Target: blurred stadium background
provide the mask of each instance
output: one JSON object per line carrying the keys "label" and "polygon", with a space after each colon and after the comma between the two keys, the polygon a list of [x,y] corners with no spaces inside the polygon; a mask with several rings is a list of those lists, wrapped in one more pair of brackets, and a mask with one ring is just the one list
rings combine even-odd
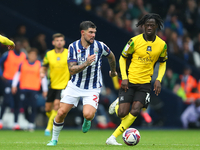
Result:
{"label": "blurred stadium background", "polygon": [[[22,0],[18,1],[8,0],[0,0],[0,7],[1,11],[0,16],[1,20],[0,27],[0,34],[4,35],[10,39],[21,38],[23,45],[22,49],[27,52],[30,47],[36,47],[39,52],[38,59],[42,61],[45,52],[53,48],[51,43],[53,34],[59,32],[65,34],[66,45],[66,49],[70,43],[80,38],[79,25],[81,21],[90,20],[97,25],[97,30],[96,39],[105,42],[115,54],[117,63],[121,52],[127,41],[132,37],[142,32],[141,28],[136,28],[135,25],[142,16],[147,13],[157,13],[164,19],[164,28],[158,32],[158,36],[165,40],[168,46],[168,54],[169,58],[167,62],[167,67],[172,69],[173,72],[179,75],[183,74],[183,70],[187,64],[192,70],[192,75],[198,82],[200,77],[200,6],[200,2],[196,0],[122,0],[61,0],[57,1],[53,0],[36,0],[32,1]],[[145,123],[142,117],[138,117],[136,121],[133,125],[148,128],[154,127],[171,128],[183,128],[180,117],[185,108],[192,103],[186,102],[171,89],[163,84],[161,93],[157,98],[153,92],[151,94],[151,104],[148,111],[153,120],[151,124]],[[110,102],[114,100],[117,96],[117,89],[114,88],[112,81],[108,74],[109,69],[107,61],[103,61],[102,71],[103,75],[104,85],[100,101],[103,112],[99,112],[93,124],[93,128],[97,127],[98,122],[106,123],[106,118],[104,112],[108,116],[110,121],[118,125],[120,121],[115,115],[108,115],[107,112]],[[81,103],[78,108],[72,110],[67,118],[68,120],[65,124],[66,127],[80,127],[82,122]],[[38,111],[36,121],[37,128],[45,128],[47,121],[44,110],[44,105],[45,101],[40,94],[38,97]],[[7,128],[11,128],[13,123],[13,117],[12,110],[8,109],[3,119],[4,123]],[[23,117],[23,110],[20,114],[19,123],[22,127],[26,127],[26,123]],[[0,57],[7,49],[2,45],[0,45]],[[0,82],[0,102],[2,102],[3,87]],[[157,69],[155,69],[155,75],[152,77],[154,82],[157,73]],[[183,47],[184,43],[187,43],[187,48]]]}

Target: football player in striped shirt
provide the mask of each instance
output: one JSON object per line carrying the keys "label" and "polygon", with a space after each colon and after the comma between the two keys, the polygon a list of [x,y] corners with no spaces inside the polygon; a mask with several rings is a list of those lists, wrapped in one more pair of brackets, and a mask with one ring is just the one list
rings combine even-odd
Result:
{"label": "football player in striped shirt", "polygon": [[83,100],[83,113],[84,121],[82,127],[83,134],[85,133],[90,129],[91,125],[91,120],[94,118],[96,110],[98,106],[99,98],[100,91],[102,86],[102,72],[101,74],[102,57],[105,56],[108,60],[110,67],[110,71],[109,73],[111,77],[117,76],[116,69],[116,64],[115,57],[111,50],[110,50],[108,46],[102,42],[95,40],[96,28],[95,24],[90,21],[83,21],[80,25],[81,39],[74,42],[69,45],[68,52],[69,50],[68,58],[68,62],[69,70],[71,75],[71,79],[68,83],[67,88],[62,92],[63,97],[60,102],[60,107],[57,115],[54,120],[52,139],[47,145],[52,146],[57,145],[58,137],[60,132],[63,127],[64,123],[64,119],[72,108],[77,106],[81,96]]}

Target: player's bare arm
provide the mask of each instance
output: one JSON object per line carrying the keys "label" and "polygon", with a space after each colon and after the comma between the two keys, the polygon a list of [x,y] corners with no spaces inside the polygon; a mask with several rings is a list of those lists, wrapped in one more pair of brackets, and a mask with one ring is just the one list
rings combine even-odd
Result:
{"label": "player's bare arm", "polygon": [[42,66],[40,70],[40,77],[43,78],[46,76],[47,71],[47,67],[43,66]]}
{"label": "player's bare arm", "polygon": [[110,67],[111,70],[109,74],[112,78],[113,77],[117,75],[116,68],[116,62],[114,54],[113,55],[112,50],[109,55],[107,57]]}
{"label": "player's bare arm", "polygon": [[77,65],[77,62],[69,62],[68,65],[69,71],[71,75],[73,75],[82,71],[88,66],[91,65],[92,62],[96,60],[95,59],[96,55],[92,54],[94,55],[90,55],[87,57],[87,61],[80,65]]}

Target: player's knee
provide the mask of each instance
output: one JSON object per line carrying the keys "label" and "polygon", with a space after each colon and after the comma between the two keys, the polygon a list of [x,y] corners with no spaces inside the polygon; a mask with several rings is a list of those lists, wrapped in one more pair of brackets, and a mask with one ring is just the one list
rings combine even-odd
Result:
{"label": "player's knee", "polygon": [[56,110],[56,112],[59,108],[59,103],[58,105],[54,105],[54,110]]}
{"label": "player's knee", "polygon": [[127,115],[128,115],[129,112],[124,109],[118,109],[118,117],[123,118]]}
{"label": "player's knee", "polygon": [[94,114],[90,112],[86,112],[88,113],[84,113],[83,115],[86,120],[92,120],[94,118]]}
{"label": "player's knee", "polygon": [[131,109],[130,113],[134,116],[138,116],[140,113],[141,109],[139,108],[133,108],[135,109]]}
{"label": "player's knee", "polygon": [[65,118],[67,114],[67,112],[65,110],[61,109],[59,109],[57,115],[59,118]]}
{"label": "player's knee", "polygon": [[45,107],[45,112],[51,112],[51,109],[49,107]]}

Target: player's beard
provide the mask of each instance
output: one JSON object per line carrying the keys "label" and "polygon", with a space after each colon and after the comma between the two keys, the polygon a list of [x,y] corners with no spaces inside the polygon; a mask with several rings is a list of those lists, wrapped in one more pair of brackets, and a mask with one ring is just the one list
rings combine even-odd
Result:
{"label": "player's beard", "polygon": [[94,42],[90,42],[90,40],[88,40],[85,38],[84,38],[86,42],[90,45]]}

